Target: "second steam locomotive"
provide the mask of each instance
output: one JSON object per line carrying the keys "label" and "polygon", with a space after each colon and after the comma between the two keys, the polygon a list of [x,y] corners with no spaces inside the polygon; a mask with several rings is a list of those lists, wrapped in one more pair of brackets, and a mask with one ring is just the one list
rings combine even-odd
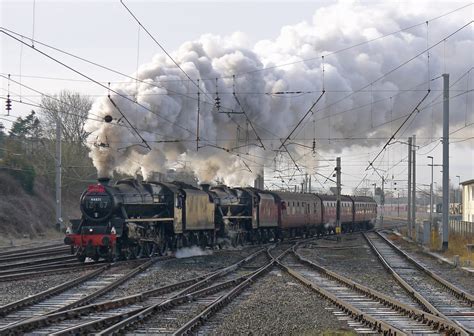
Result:
{"label": "second steam locomotive", "polygon": [[[112,185],[108,179],[99,179],[99,183],[89,186],[80,197],[81,219],[71,221],[71,225],[66,234],[65,241],[82,262],[89,256],[92,260],[122,258],[132,258],[162,254],[168,249],[176,249],[186,246],[196,245],[204,247],[229,242],[233,245],[242,244],[246,242],[258,243],[298,236],[309,236],[327,234],[335,231],[337,201],[335,196],[310,193],[301,193],[261,190],[249,187],[233,188],[222,185],[212,186],[202,184],[200,189],[178,181],[170,183],[149,181],[144,182],[133,179],[122,179]],[[342,233],[371,227],[375,221],[377,213],[377,206],[373,198],[361,196],[342,196],[340,203],[340,217]]]}

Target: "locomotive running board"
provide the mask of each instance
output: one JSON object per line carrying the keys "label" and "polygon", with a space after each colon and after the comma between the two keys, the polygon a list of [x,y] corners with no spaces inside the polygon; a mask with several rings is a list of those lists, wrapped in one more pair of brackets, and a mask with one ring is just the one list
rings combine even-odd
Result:
{"label": "locomotive running board", "polygon": [[172,221],[175,219],[173,218],[134,218],[128,218],[130,219],[125,219],[125,222],[151,222],[168,221]]}

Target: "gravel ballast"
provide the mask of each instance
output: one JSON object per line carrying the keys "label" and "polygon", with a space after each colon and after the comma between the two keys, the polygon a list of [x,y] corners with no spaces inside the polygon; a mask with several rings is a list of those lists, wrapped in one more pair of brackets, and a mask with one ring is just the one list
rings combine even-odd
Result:
{"label": "gravel ballast", "polygon": [[298,249],[301,255],[318,264],[361,284],[385,294],[402,302],[421,308],[406,292],[391,275],[387,272],[378,259],[373,253],[364,238],[359,234],[342,237],[341,241],[323,239],[315,241],[313,244]]}
{"label": "gravel ballast", "polygon": [[228,266],[237,262],[259,249],[255,247],[249,247],[239,250],[214,250],[216,251],[205,250],[207,254],[159,261],[143,272],[137,275],[100,299],[100,301],[131,295],[155,288],[194,278],[199,276],[204,275],[223,267]]}
{"label": "gravel ballast", "polygon": [[198,334],[225,335],[315,335],[325,331],[344,331],[350,333],[350,329],[346,321],[338,320],[332,312],[334,308],[329,302],[321,298],[316,294],[299,283],[292,277],[276,268],[248,288],[236,298],[227,306],[208,321]]}
{"label": "gravel ballast", "polygon": [[57,286],[63,283],[80,277],[91,271],[86,269],[85,271],[79,271],[53,275],[38,275],[28,279],[16,280],[14,281],[0,282],[0,301],[0,305],[4,305],[24,298],[28,296],[34,295],[53,287]]}
{"label": "gravel ballast", "polygon": [[434,257],[427,254],[423,251],[422,247],[414,243],[409,242],[398,236],[393,234],[388,234],[387,237],[397,246],[420,263],[436,273],[446,280],[452,283],[461,289],[471,294],[474,294],[474,276],[465,272]]}

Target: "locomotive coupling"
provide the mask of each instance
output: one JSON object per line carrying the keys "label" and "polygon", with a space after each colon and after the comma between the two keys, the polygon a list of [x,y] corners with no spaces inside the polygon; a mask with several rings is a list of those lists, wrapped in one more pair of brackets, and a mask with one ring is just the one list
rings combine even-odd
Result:
{"label": "locomotive coupling", "polygon": [[102,239],[102,245],[108,247],[110,245],[111,241],[109,237],[108,236],[104,236]]}

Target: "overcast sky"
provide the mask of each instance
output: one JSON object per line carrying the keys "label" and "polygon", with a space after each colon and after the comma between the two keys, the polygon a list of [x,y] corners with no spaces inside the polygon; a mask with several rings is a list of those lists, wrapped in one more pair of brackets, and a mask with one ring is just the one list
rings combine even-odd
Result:
{"label": "overcast sky", "polygon": [[[127,74],[134,74],[140,65],[151,61],[154,55],[163,53],[151,39],[138,29],[137,25],[118,1],[10,1],[0,0],[1,26],[27,36]],[[304,21],[311,22],[315,13],[319,11],[320,18],[327,8],[329,16],[334,2],[313,1],[301,2],[272,2],[268,1],[252,2],[200,2],[126,1],[130,7],[163,46],[172,53],[187,41],[198,40],[204,33],[228,37],[237,31],[242,33],[234,36],[240,46],[253,50],[256,43],[262,40],[275,41],[284,26],[295,26]],[[15,80],[46,93],[56,93],[64,88],[77,91],[95,98],[104,95],[104,89],[94,84],[2,34],[0,38],[1,54],[0,71],[2,75],[11,74]],[[324,158],[331,159],[338,155],[342,156],[344,192],[350,192],[366,173],[365,166],[380,147],[345,147],[332,150],[329,142],[325,146]],[[451,145],[451,180],[457,183],[457,174],[463,180],[474,179],[474,138],[474,129],[472,125],[455,134],[457,142]],[[460,7],[469,3],[452,1],[404,2],[397,1],[393,6],[393,13],[413,15],[414,20],[427,20]],[[453,49],[449,42],[437,53],[445,55],[438,65],[454,75],[460,75],[462,70],[474,66],[474,50]],[[48,49],[42,49],[64,61],[69,65],[104,83],[125,80],[121,76],[74,59]],[[474,5],[433,24],[431,39],[451,33],[454,27],[467,23],[474,18]],[[442,147],[436,141],[421,150],[418,159],[418,184],[430,183],[429,155],[435,156],[435,163],[441,163]],[[381,169],[390,167],[406,155],[406,145],[397,145],[387,152],[380,164]],[[473,94],[466,94],[456,108],[465,109],[466,123],[474,121],[472,116]],[[39,102],[39,95],[13,84],[9,87],[12,95]],[[406,179],[406,162],[391,170],[389,177],[394,176],[394,180]],[[396,55],[398,61],[414,55],[402,48],[384,51]],[[327,176],[334,166],[334,162],[321,162],[318,172]],[[30,108],[14,103],[12,114],[17,116],[28,112]],[[368,178],[362,185],[381,184],[377,174],[370,173]],[[470,40],[469,49],[473,46],[473,31],[472,26],[465,32],[464,40]],[[370,69],[353,68],[350,75],[366,74]],[[426,135],[426,130],[420,136],[424,144],[428,137],[438,138],[440,133]],[[2,78],[0,96],[6,96],[7,81]],[[366,8],[381,6],[381,2],[362,2]],[[324,46],[327,52],[336,50],[339,46],[328,43]],[[355,31],[372,28],[359,21]],[[414,133],[417,128],[416,124],[405,132],[404,138]],[[435,181],[441,182],[440,169],[435,169]],[[414,21],[399,21],[399,27],[405,27]],[[371,58],[370,43],[364,51]],[[461,123],[458,119],[451,130],[457,129]],[[427,44],[421,44],[409,52],[419,50]],[[417,103],[416,99],[408,102],[407,108]],[[2,115],[0,120],[8,127],[9,123]],[[468,88],[472,89],[473,72],[470,83],[466,82]],[[394,31],[388,25],[385,34]],[[393,181],[388,184],[387,189],[393,188]],[[332,187],[331,182],[326,182],[325,187]],[[468,55],[457,58],[458,53]],[[433,118],[440,118],[441,114],[435,114]],[[377,57],[389,57],[379,53]]]}

